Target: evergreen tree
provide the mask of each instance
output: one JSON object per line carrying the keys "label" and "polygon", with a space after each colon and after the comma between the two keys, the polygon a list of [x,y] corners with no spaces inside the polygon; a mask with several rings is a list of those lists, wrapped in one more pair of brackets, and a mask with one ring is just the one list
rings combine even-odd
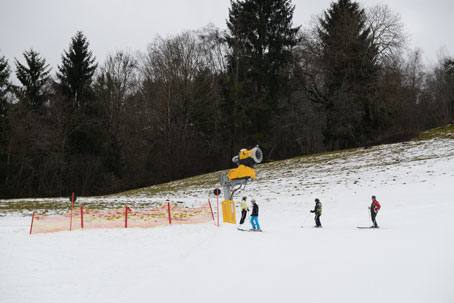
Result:
{"label": "evergreen tree", "polygon": [[0,57],[0,100],[4,101],[3,100],[4,97],[9,84],[8,83],[10,72],[9,66],[7,61],[5,57],[3,56],[4,57]]}
{"label": "evergreen tree", "polygon": [[443,97],[447,106],[448,110],[448,118],[450,123],[453,124],[454,122],[454,58],[446,58],[443,62],[443,68],[445,75],[444,83],[442,85],[444,92]]}
{"label": "evergreen tree", "polygon": [[0,57],[0,196],[5,197],[10,196],[7,192],[7,174],[8,170],[7,165],[7,139],[8,135],[7,110],[7,104],[6,95],[5,95],[9,85],[9,80],[10,72],[7,60],[3,57]]}
{"label": "evergreen tree", "polygon": [[446,72],[449,76],[454,76],[454,58],[448,58],[446,59],[445,59],[443,64]]}
{"label": "evergreen tree", "polygon": [[2,131],[1,126],[2,128],[3,122],[6,118],[7,109],[6,96],[7,91],[9,87],[9,81],[10,71],[8,63],[5,57],[0,57],[0,132]]}
{"label": "evergreen tree", "polygon": [[62,64],[58,67],[59,71],[57,74],[63,93],[68,99],[72,101],[73,108],[83,108],[85,104],[86,99],[92,96],[91,85],[94,73],[97,67],[92,52],[88,50],[89,43],[83,33],[79,31],[72,39],[68,50],[62,56]]}
{"label": "evergreen tree", "polygon": [[327,125],[324,133],[326,142],[330,149],[346,148],[366,144],[372,140],[375,132],[379,127],[377,123],[377,108],[374,103],[374,92],[377,76],[377,65],[375,61],[377,50],[374,45],[369,29],[366,25],[366,15],[364,9],[361,9],[358,3],[347,0],[339,0],[332,3],[330,7],[319,20],[318,35],[321,42],[323,69],[325,80],[325,89],[324,104],[326,112]]}
{"label": "evergreen tree", "polygon": [[26,61],[26,65],[21,64],[17,59],[15,60],[16,70],[16,76],[23,86],[18,90],[20,99],[33,109],[37,110],[41,108],[45,101],[47,96],[46,89],[46,85],[49,78],[50,68],[45,59],[40,57],[38,52],[31,49],[29,51],[25,51],[23,54]]}
{"label": "evergreen tree", "polygon": [[286,77],[282,73],[283,69],[292,61],[292,47],[298,43],[297,34],[299,27],[292,27],[292,22],[294,7],[289,0],[239,0],[232,1],[227,23],[228,29],[226,41],[231,51],[229,58],[230,80],[230,90],[228,98],[232,104],[234,121],[237,127],[244,128],[246,133],[254,133],[253,137],[257,140],[263,137],[263,133],[267,131],[269,121],[277,107],[277,99],[284,90]]}

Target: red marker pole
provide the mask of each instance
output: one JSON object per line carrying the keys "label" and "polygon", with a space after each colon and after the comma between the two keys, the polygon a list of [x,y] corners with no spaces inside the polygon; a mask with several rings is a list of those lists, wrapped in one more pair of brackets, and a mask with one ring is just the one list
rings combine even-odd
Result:
{"label": "red marker pole", "polygon": [[168,201],[167,205],[168,203],[168,210],[169,224],[171,224],[171,215],[170,208],[170,204]]}
{"label": "red marker pole", "polygon": [[31,226],[30,230],[30,234],[32,234],[32,230],[34,219],[35,214],[33,211]]}
{"label": "red marker pole", "polygon": [[125,209],[125,228],[127,228],[128,212],[132,212],[131,208],[128,206],[126,206]]}
{"label": "red marker pole", "polygon": [[214,220],[214,216],[212,208],[210,201],[209,199],[208,201],[208,205],[209,203],[211,214],[212,214],[213,222]]}
{"label": "red marker pole", "polygon": [[128,212],[128,207],[125,207],[125,228],[127,228],[127,224]]}
{"label": "red marker pole", "polygon": [[83,208],[81,205],[80,209],[81,215],[81,228],[83,229],[84,228],[83,219]]}
{"label": "red marker pole", "polygon": [[70,227],[70,232],[72,229],[72,223],[73,213],[74,197],[74,192],[72,193],[72,197],[71,201],[72,200],[71,208],[71,212]]}

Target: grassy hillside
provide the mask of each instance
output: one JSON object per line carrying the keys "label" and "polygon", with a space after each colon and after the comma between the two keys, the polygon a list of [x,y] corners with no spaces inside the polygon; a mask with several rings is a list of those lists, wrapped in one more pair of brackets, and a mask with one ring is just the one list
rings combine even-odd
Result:
{"label": "grassy hillside", "polygon": [[[396,169],[405,170],[411,169],[411,162],[454,156],[454,124],[446,127],[435,129],[422,133],[412,141],[394,144],[376,146],[369,148],[360,148],[293,158],[286,160],[257,165],[257,179],[249,183],[246,189],[246,193],[263,197],[267,202],[282,195],[299,196],[315,193],[323,193],[326,188],[327,180],[335,179],[335,184],[340,186],[363,185],[368,180],[363,180],[362,176],[366,171],[391,172]],[[88,197],[79,197],[76,203],[76,207],[82,206],[93,209],[111,209],[120,208],[126,205],[138,209],[149,209],[167,201],[187,206],[199,205],[209,199],[213,200],[217,198],[211,194],[214,188],[219,185],[219,178],[222,172],[219,171],[198,176],[106,196]],[[68,197],[60,198],[0,200],[0,216],[15,214],[30,215],[33,211],[43,214],[64,213],[69,210],[70,204]],[[405,182],[390,173],[389,179],[382,182]]]}

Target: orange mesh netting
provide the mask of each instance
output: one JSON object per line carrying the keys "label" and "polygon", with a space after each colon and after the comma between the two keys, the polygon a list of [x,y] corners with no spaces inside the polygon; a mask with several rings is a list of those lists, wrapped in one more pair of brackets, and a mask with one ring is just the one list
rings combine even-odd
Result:
{"label": "orange mesh netting", "polygon": [[33,233],[42,233],[62,231],[66,230],[75,229],[81,229],[81,211],[76,209],[73,213],[72,222],[72,227],[71,224],[71,213],[67,213],[62,215],[51,216],[39,215],[35,214],[34,216],[32,230]]}
{"label": "orange mesh netting", "polygon": [[207,222],[213,219],[211,209],[208,202],[200,207],[192,209],[182,208],[175,205],[171,205],[170,208],[172,223],[180,224],[197,223],[202,223]]}
{"label": "orange mesh netting", "polygon": [[83,209],[83,219],[84,229],[110,228],[118,228],[125,227],[125,207],[120,209],[113,210],[107,211],[101,210]]}
{"label": "orange mesh netting", "polygon": [[162,206],[155,208],[151,210],[141,211],[132,211],[128,212],[128,218],[127,227],[155,227],[160,225],[169,224],[168,211],[168,204],[163,204]]}
{"label": "orange mesh netting", "polygon": [[107,211],[102,210],[82,209],[74,210],[72,217],[72,226],[71,223],[71,213],[54,216],[34,215],[34,219],[32,219],[31,233],[41,233],[62,231],[66,230],[75,229],[119,228],[130,227],[140,227],[145,228],[168,224],[189,224],[202,223],[214,220],[209,202],[197,208],[184,208],[168,204],[167,203],[150,210],[138,211],[134,211],[128,208],[130,207]]}

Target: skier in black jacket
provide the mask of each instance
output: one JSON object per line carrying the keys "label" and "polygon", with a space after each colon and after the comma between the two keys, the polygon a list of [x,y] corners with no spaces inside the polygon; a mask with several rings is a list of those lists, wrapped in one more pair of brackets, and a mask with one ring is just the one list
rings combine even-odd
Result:
{"label": "skier in black jacket", "polygon": [[254,231],[261,231],[260,226],[258,220],[258,216],[259,208],[254,198],[253,200],[252,198],[251,202],[253,206],[250,222],[251,222],[253,232]]}
{"label": "skier in black jacket", "polygon": [[320,220],[320,217],[322,213],[322,205],[319,199],[317,197],[315,200],[315,205],[314,210],[309,211],[312,213],[315,213],[315,220],[314,218],[316,225],[313,227],[320,228],[322,227]]}

